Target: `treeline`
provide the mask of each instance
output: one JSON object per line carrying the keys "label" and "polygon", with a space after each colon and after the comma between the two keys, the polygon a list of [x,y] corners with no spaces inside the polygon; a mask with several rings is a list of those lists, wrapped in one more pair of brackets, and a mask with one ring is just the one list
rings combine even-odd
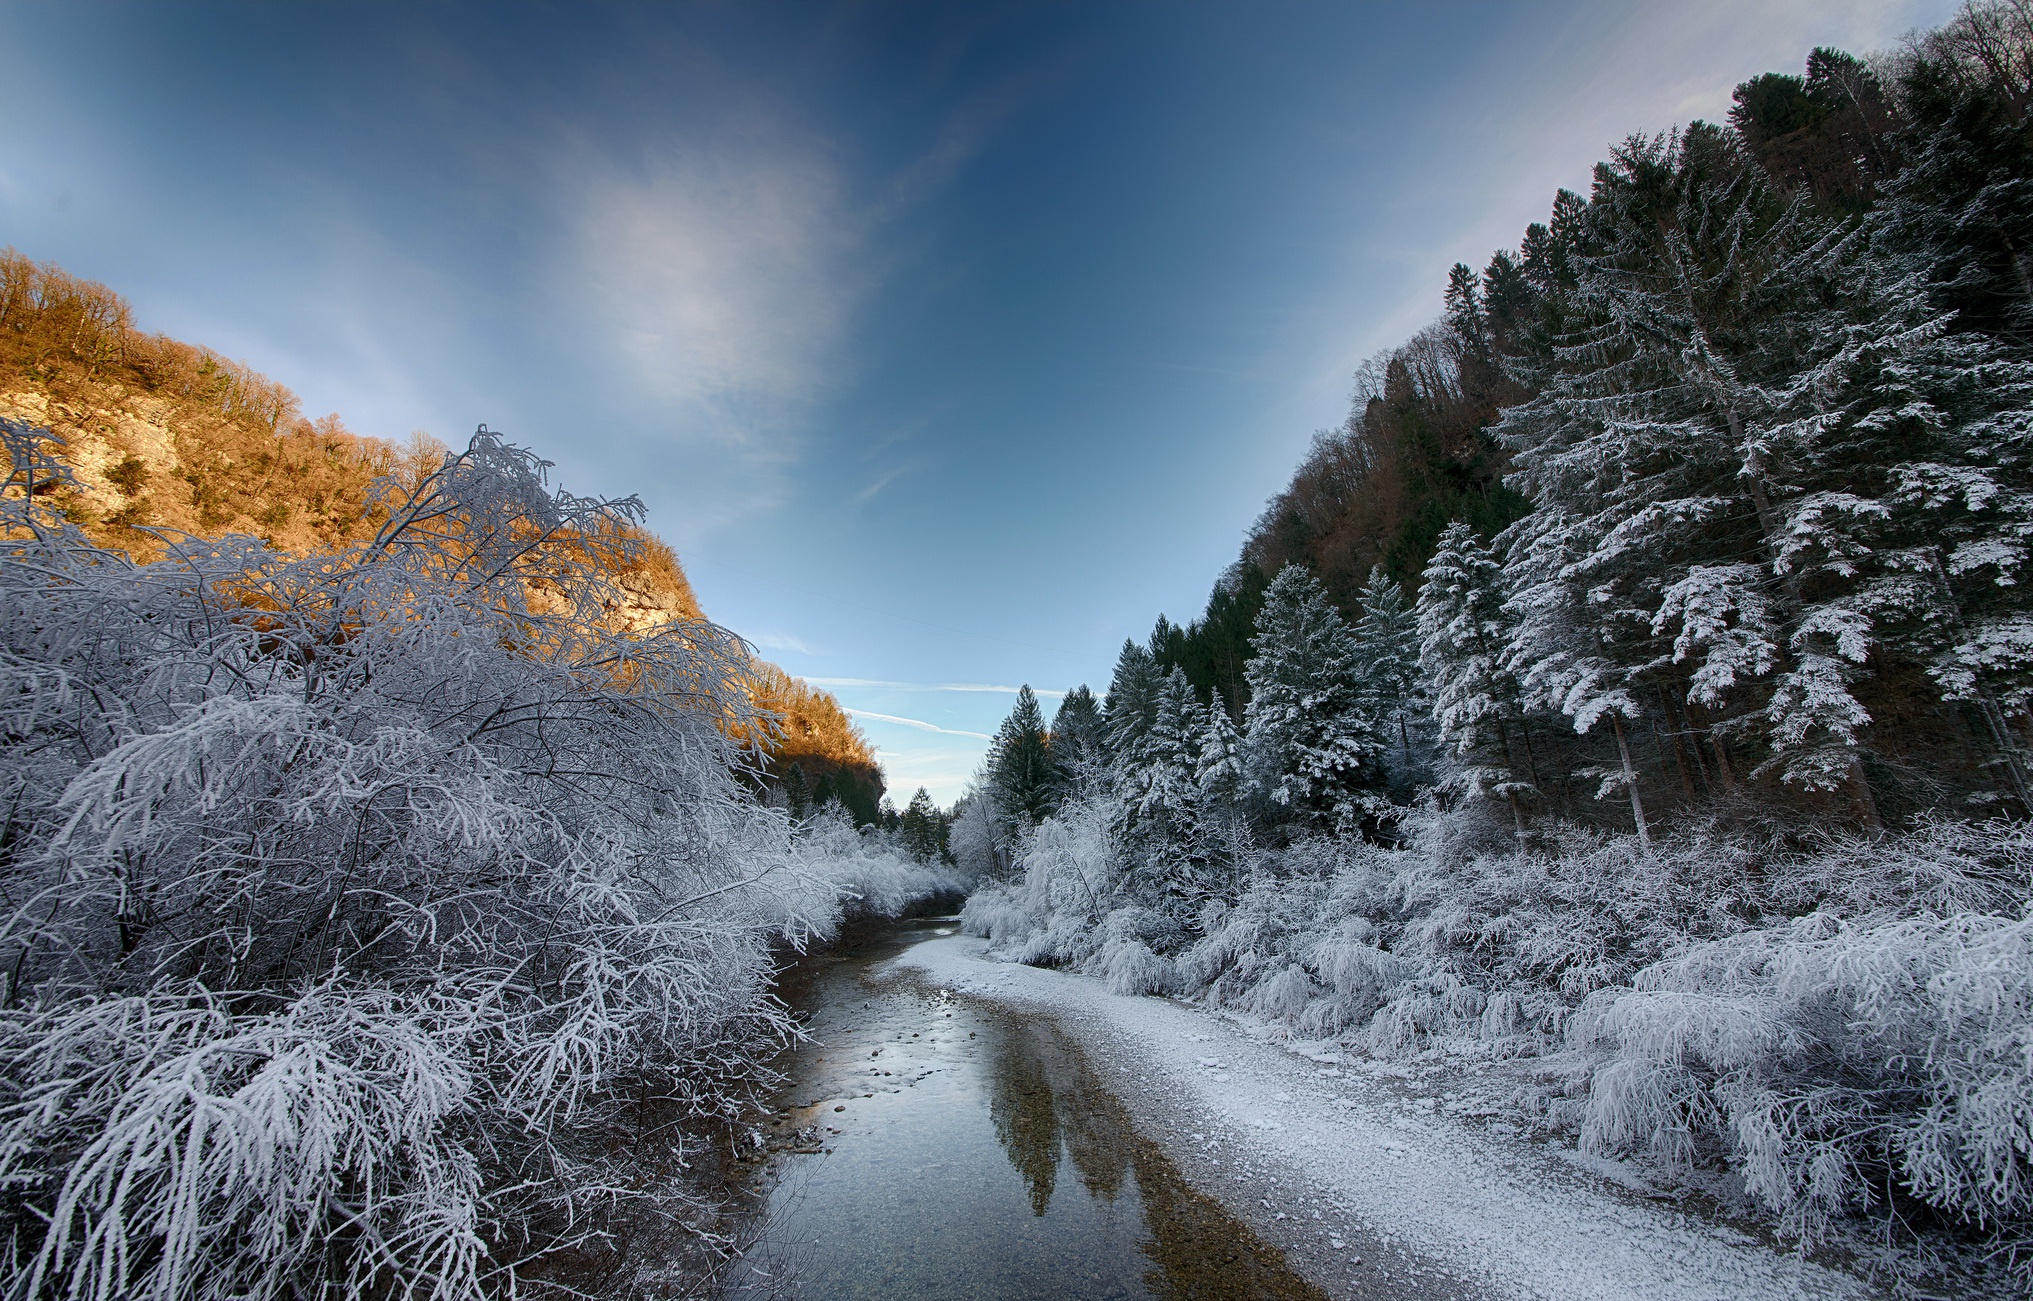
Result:
{"label": "treeline", "polygon": [[[291,389],[211,350],[136,328],[130,305],[113,290],[8,250],[0,251],[0,413],[52,430],[61,440],[56,456],[70,476],[36,485],[36,493],[94,543],[145,561],[161,558],[174,538],[243,534],[300,555],[366,543],[388,524],[388,509],[373,491],[377,481],[416,486],[443,465],[448,449],[421,433],[402,445],[355,434],[334,414],[311,420]],[[750,693],[778,724],[757,736],[771,758],[767,780],[781,783],[795,764],[813,782],[825,782],[864,825],[878,821],[884,781],[869,744],[831,695],[791,678],[773,664],[751,657]],[[704,616],[678,558],[665,543],[626,522],[630,547],[604,550],[606,618],[618,630],[644,632]]]}
{"label": "treeline", "polygon": [[1627,140],[1513,249],[1450,273],[1444,320],[1365,370],[1348,424],[1321,439],[1194,622],[1124,644],[1104,700],[1077,688],[1048,723],[1026,689],[951,830],[955,858],[983,879],[964,920],[1010,958],[1089,970],[1118,990],[1191,996],[1366,1053],[1504,1067],[1521,1118],[1597,1154],[1727,1166],[1786,1232],[1814,1242],[1873,1212],[1847,1249],[1930,1295],[1946,1274],[2021,1291],[2033,1277],[2033,848],[2028,747],[2033,734],[2033,607],[2025,579],[2033,500],[2033,2],[1985,0],[1895,53],[1867,60],[1820,49],[1801,76],[1769,74],[1739,86],[1731,122]]}

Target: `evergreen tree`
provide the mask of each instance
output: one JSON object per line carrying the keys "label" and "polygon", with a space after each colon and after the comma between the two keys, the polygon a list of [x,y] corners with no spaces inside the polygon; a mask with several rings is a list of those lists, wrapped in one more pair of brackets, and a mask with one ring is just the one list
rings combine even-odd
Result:
{"label": "evergreen tree", "polygon": [[1161,682],[1153,656],[1147,648],[1126,639],[1118,658],[1105,706],[1107,748],[1113,764],[1119,773],[1134,767],[1141,761],[1143,744],[1153,721]]}
{"label": "evergreen tree", "polygon": [[1006,834],[1013,834],[1020,825],[1037,825],[1056,808],[1055,779],[1044,721],[1034,693],[1027,684],[1020,688],[1015,706],[990,745],[986,784]]}
{"label": "evergreen tree", "polygon": [[1353,628],[1369,711],[1387,735],[1394,734],[1399,747],[1393,753],[1401,755],[1405,780],[1409,782],[1417,768],[1410,723],[1427,715],[1419,670],[1420,638],[1417,616],[1400,585],[1379,566],[1374,568],[1361,596],[1361,612]]}
{"label": "evergreen tree", "polygon": [[1098,783],[1108,767],[1107,726],[1100,706],[1087,686],[1082,684],[1065,695],[1054,715],[1049,738],[1049,747],[1061,800]]}
{"label": "evergreen tree", "polygon": [[1466,525],[1456,523],[1446,531],[1426,572],[1416,608],[1421,668],[1432,695],[1431,710],[1443,744],[1456,762],[1455,782],[1470,791],[1497,794],[1508,802],[1521,837],[1526,829],[1522,801],[1533,790],[1513,752],[1513,741],[1523,742],[1518,685],[1503,663],[1511,629],[1505,612],[1502,568]]}
{"label": "evergreen tree", "polygon": [[1213,708],[1207,711],[1206,721],[1200,738],[1194,777],[1203,807],[1212,809],[1233,808],[1241,798],[1244,780],[1242,735],[1224,709]]}
{"label": "evergreen tree", "polygon": [[794,821],[803,821],[812,811],[812,799],[803,766],[795,762],[790,765],[783,784],[787,810]]}
{"label": "evergreen tree", "polygon": [[1164,678],[1138,764],[1127,773],[1123,787],[1133,824],[1153,829],[1156,834],[1177,840],[1190,835],[1198,794],[1196,775],[1200,737],[1205,727],[1205,716],[1182,669],[1175,668]]}
{"label": "evergreen tree", "polygon": [[925,788],[921,786],[916,790],[900,819],[901,838],[907,851],[920,863],[933,863],[941,858],[945,848],[944,821]]}
{"label": "evergreen tree", "polygon": [[1361,668],[1353,635],[1316,580],[1299,565],[1283,569],[1268,587],[1246,676],[1251,695],[1244,717],[1249,784],[1266,802],[1311,825],[1348,831],[1382,811],[1383,801],[1376,794],[1385,739],[1363,690]]}

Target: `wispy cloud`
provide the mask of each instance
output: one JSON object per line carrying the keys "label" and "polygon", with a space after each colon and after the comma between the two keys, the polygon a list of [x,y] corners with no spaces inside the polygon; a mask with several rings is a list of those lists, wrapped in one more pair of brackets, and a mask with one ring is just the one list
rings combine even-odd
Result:
{"label": "wispy cloud", "polygon": [[578,237],[579,260],[601,320],[644,391],[715,418],[700,434],[741,443],[778,431],[760,426],[790,414],[781,408],[812,398],[823,381],[853,291],[840,262],[854,241],[842,195],[843,181],[821,150],[765,123],[754,131],[605,168],[583,181]]}
{"label": "wispy cloud", "polygon": [[914,467],[908,464],[895,466],[881,473],[866,486],[853,495],[852,501],[857,505],[863,505],[870,501],[898,477]]}
{"label": "wispy cloud", "polygon": [[[962,683],[920,683],[848,677],[808,677],[803,680],[814,686],[830,687],[855,687],[924,692],[993,693],[1014,695],[1021,689],[1016,686]],[[1039,697],[1059,698],[1066,695],[1066,691],[1033,688],[1033,694]]]}
{"label": "wispy cloud", "polygon": [[788,651],[809,655],[819,655],[823,653],[795,635],[783,633],[760,633],[749,638],[755,645],[764,649],[776,651]]}
{"label": "wispy cloud", "polygon": [[844,707],[846,713],[855,718],[899,725],[927,732],[966,737],[989,742],[993,737],[983,733],[942,727],[923,720]]}

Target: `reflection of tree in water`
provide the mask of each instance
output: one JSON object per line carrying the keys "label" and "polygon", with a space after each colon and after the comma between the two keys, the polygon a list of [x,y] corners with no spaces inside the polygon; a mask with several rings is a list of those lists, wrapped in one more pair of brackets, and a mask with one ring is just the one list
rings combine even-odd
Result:
{"label": "reflection of tree in water", "polygon": [[990,1114],[1008,1158],[1026,1182],[1035,1214],[1043,1216],[1053,1193],[1062,1146],[1090,1194],[1107,1201],[1116,1201],[1133,1169],[1149,1235],[1141,1247],[1154,1264],[1143,1280],[1160,1301],[1327,1301],[1324,1294],[1291,1271],[1277,1251],[1210,1199],[1193,1191],[1156,1146],[1136,1135],[1119,1101],[1098,1086],[1075,1050],[1050,1025],[1036,1022],[1009,1028],[998,1036]]}
{"label": "reflection of tree in water", "polygon": [[1035,1216],[1045,1215],[1055,1186],[1061,1143],[1053,1092],[1042,1060],[1023,1034],[1005,1033],[997,1035],[990,1111],[997,1135],[1010,1161],[1026,1184]]}

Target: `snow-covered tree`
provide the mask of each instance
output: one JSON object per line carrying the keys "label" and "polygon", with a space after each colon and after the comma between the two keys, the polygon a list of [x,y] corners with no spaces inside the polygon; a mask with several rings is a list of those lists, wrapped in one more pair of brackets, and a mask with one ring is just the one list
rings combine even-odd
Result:
{"label": "snow-covered tree", "polygon": [[1054,715],[1049,738],[1049,746],[1060,797],[1064,799],[1099,785],[1106,777],[1108,762],[1107,724],[1099,704],[1087,686],[1083,684],[1066,693]]}
{"label": "snow-covered tree", "polygon": [[1429,708],[1425,700],[1419,662],[1421,641],[1416,613],[1401,586],[1379,566],[1373,568],[1360,597],[1360,612],[1352,627],[1370,711],[1388,737],[1395,735],[1397,746],[1390,751],[1402,772],[1395,780],[1409,784],[1415,779],[1421,763],[1415,752],[1414,723],[1423,731]]}
{"label": "snow-covered tree", "polygon": [[1164,678],[1141,751],[1141,761],[1125,771],[1122,789],[1131,821],[1174,839],[1190,833],[1199,792],[1196,777],[1199,744],[1206,716],[1182,670],[1175,668]]}
{"label": "snow-covered tree", "polygon": [[1216,706],[1207,711],[1206,723],[1200,736],[1194,778],[1203,806],[1216,809],[1234,806],[1241,798],[1245,782],[1243,737],[1225,709]]}
{"label": "snow-covered tree", "polygon": [[1250,697],[1245,716],[1246,768],[1252,788],[1264,800],[1299,820],[1350,831],[1380,811],[1383,801],[1375,792],[1381,777],[1380,763],[1387,740],[1363,688],[1361,662],[1352,632],[1316,580],[1300,565],[1284,568],[1267,589],[1246,674]]}
{"label": "snow-covered tree", "polygon": [[1105,704],[1105,717],[1108,752],[1119,773],[1131,769],[1141,762],[1143,744],[1152,724],[1162,681],[1151,651],[1127,639],[1119,655]]}
{"label": "snow-covered tree", "polygon": [[247,537],[173,538],[165,560],[144,565],[87,543],[25,481],[49,473],[46,435],[8,423],[9,487],[0,490],[0,659],[7,682],[0,783],[8,793],[0,882],[11,916],[0,943],[0,1134],[10,1198],[10,1290],[15,1296],[225,1298],[339,1294],[478,1298],[511,1290],[515,1261],[552,1225],[595,1232],[623,1177],[608,1168],[632,1098],[662,1098],[659,1143],[687,1143],[674,1119],[727,1118],[746,1077],[790,1028],[765,994],[775,944],[802,942],[837,918],[837,891],[793,854],[788,819],[755,798],[768,722],[748,703],[746,647],[703,620],[622,635],[606,619],[639,507],[551,490],[543,462],[486,431],[408,486],[384,485],[384,519],[371,541],[337,553],[288,556]]}
{"label": "snow-covered tree", "polygon": [[1455,523],[1444,532],[1426,571],[1416,607],[1421,668],[1432,698],[1432,715],[1442,743],[1455,764],[1454,783],[1469,791],[1490,793],[1507,800],[1521,836],[1525,826],[1523,802],[1533,794],[1528,754],[1521,754],[1525,740],[1519,686],[1504,664],[1511,628],[1504,606],[1503,572],[1492,554],[1465,524]]}

